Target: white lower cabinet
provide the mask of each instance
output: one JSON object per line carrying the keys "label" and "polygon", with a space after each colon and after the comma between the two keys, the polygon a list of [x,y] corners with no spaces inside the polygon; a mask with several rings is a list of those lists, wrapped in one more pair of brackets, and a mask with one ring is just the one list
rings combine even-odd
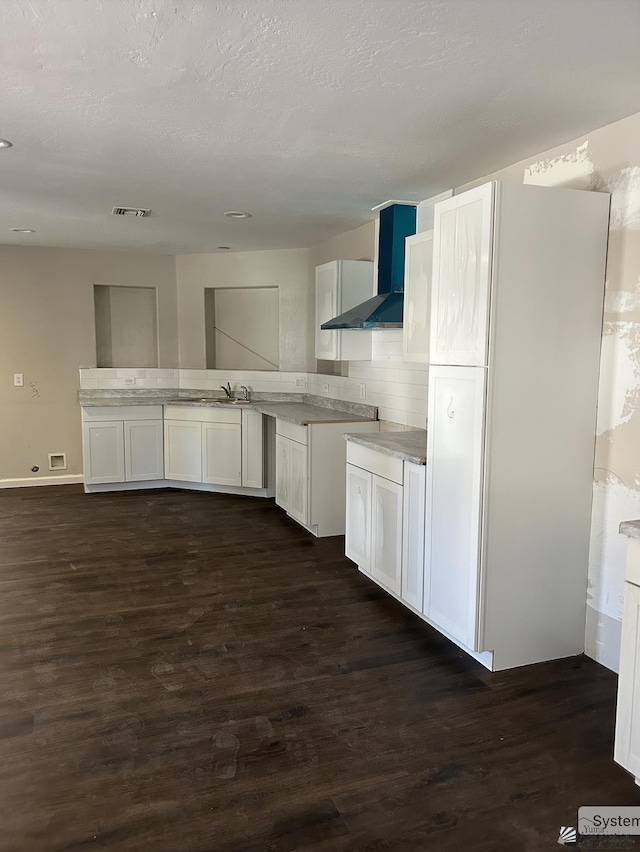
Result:
{"label": "white lower cabinet", "polygon": [[283,435],[276,434],[276,503],[301,524],[308,526],[308,473],[307,446]]}
{"label": "white lower cabinet", "polygon": [[346,556],[358,565],[364,571],[370,574],[371,514],[371,494],[373,474],[351,464],[347,464],[346,480],[347,484],[346,499],[346,510],[347,520],[345,534],[345,550]]}
{"label": "white lower cabinet", "polygon": [[403,507],[402,518],[403,524],[402,581],[401,598],[417,610],[421,612],[423,604],[424,578],[424,540],[425,496],[425,466],[404,462]]}
{"label": "white lower cabinet", "polygon": [[83,430],[84,471],[85,481],[91,483],[109,483],[125,481],[124,458],[124,429],[122,421],[84,423]]}
{"label": "white lower cabinet", "polygon": [[83,409],[83,459],[85,484],[91,485],[158,480],[163,479],[163,438],[161,406],[107,406],[103,407],[90,407]]}
{"label": "white lower cabinet", "polygon": [[167,479],[190,482],[202,482],[202,426],[200,422],[165,419],[164,424],[165,446],[165,474]]}
{"label": "white lower cabinet", "polygon": [[[243,486],[243,436],[243,413],[240,409],[230,410],[213,407],[167,406],[169,418],[165,418],[165,460],[166,478],[170,480],[237,487]],[[259,443],[253,451],[252,468],[254,479],[258,477],[257,455],[262,452],[262,436],[255,435]]]}
{"label": "white lower cabinet", "polygon": [[640,784],[640,540],[628,539],[627,562],[621,641],[614,757],[616,761],[635,777],[636,783]]}
{"label": "white lower cabinet", "polygon": [[402,524],[403,486],[374,474],[372,482],[372,528],[371,551],[371,573],[374,579],[397,595],[401,593],[402,551]]}
{"label": "white lower cabinet", "polygon": [[380,429],[378,421],[335,422],[300,425],[276,419],[276,502],[293,518],[318,537],[345,535],[346,469],[346,459],[347,443],[344,438],[346,432],[376,432]]}
{"label": "white lower cabinet", "polygon": [[202,481],[206,483],[242,486],[242,465],[241,461],[242,451],[242,439],[241,434],[242,428],[240,423],[202,423]]}
{"label": "white lower cabinet", "polygon": [[387,590],[420,612],[422,607],[424,520],[424,495],[425,483],[424,466],[402,461],[349,442],[347,450],[347,485],[345,553],[359,568]]}

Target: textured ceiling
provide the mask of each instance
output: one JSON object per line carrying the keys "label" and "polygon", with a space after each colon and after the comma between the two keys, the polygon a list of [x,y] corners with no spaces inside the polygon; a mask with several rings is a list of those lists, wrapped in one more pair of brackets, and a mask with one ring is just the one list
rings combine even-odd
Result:
{"label": "textured ceiling", "polygon": [[[14,142],[13,149],[0,151],[0,242],[83,247],[137,247],[166,252],[203,252],[224,244],[236,249],[281,248],[312,245],[372,218],[370,207],[389,198],[422,199],[640,110],[639,0],[247,0],[223,3],[186,0],[4,0],[0,5],[0,135]],[[151,206],[153,217],[139,220],[109,216],[112,205]],[[227,209],[251,211],[253,219],[234,223],[221,215]],[[8,233],[10,227],[36,228],[31,238]]]}

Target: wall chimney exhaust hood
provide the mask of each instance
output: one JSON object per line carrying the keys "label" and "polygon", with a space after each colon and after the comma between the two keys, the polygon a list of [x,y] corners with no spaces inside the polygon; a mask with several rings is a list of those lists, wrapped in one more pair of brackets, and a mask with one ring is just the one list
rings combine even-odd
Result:
{"label": "wall chimney exhaust hood", "polygon": [[379,221],[378,257],[378,280],[377,295],[321,325],[322,330],[389,328],[401,328],[403,324],[405,237],[416,233],[416,204],[404,202],[388,202],[380,208]]}

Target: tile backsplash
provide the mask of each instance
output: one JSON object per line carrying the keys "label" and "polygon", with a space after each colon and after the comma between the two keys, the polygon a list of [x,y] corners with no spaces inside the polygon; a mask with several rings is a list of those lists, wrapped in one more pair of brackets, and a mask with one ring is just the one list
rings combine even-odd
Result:
{"label": "tile backsplash", "polygon": [[[402,361],[402,330],[377,330],[373,336],[373,353],[371,361],[349,362],[347,376],[297,372],[185,369],[81,368],[80,373],[80,388],[85,389],[159,388],[217,390],[228,380],[237,391],[243,385],[256,392],[306,393],[354,402],[364,402],[378,407],[380,420],[405,428],[425,428],[426,420],[428,370],[425,364],[410,364]],[[361,397],[361,387],[366,384],[366,400]]]}

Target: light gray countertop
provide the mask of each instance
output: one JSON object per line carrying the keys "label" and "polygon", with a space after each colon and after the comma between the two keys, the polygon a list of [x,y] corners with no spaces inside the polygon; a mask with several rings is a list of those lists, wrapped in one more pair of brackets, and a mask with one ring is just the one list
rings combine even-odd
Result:
{"label": "light gray countertop", "polygon": [[252,407],[263,414],[292,423],[300,425],[306,425],[316,423],[334,423],[365,422],[375,420],[376,416],[365,416],[340,409],[304,403],[266,402],[254,402]]}
{"label": "light gray countertop", "polygon": [[154,405],[202,407],[246,408],[299,425],[315,423],[363,422],[377,419],[377,408],[372,406],[299,394],[271,394],[266,398],[252,398],[248,403],[240,401],[231,405],[215,397],[208,398],[206,392],[199,396],[190,392],[179,395],[175,390],[159,391],[157,392],[124,392],[110,391],[80,392],[80,405],[87,407],[106,406]]}
{"label": "light gray countertop", "polygon": [[621,523],[619,527],[619,532],[631,538],[640,539],[640,520],[629,520]]}
{"label": "light gray countertop", "polygon": [[406,461],[424,465],[426,461],[426,430],[412,430],[410,431],[394,431],[373,433],[351,434],[345,434],[345,439],[369,448],[383,454],[401,458]]}

